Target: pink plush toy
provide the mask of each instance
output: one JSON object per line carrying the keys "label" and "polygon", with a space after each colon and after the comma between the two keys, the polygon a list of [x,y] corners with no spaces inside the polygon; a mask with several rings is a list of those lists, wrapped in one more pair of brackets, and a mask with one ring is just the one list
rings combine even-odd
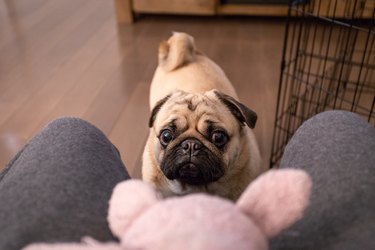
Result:
{"label": "pink plush toy", "polygon": [[253,181],[235,204],[225,199],[204,194],[193,194],[181,197],[174,197],[163,200],[154,189],[141,181],[131,180],[120,183],[114,189],[110,203],[108,219],[111,231],[120,239],[120,243],[100,243],[91,239],[86,239],[83,243],[59,244],[33,244],[25,249],[30,250],[56,249],[63,250],[82,250],[86,249],[109,250],[139,249],[146,250],[214,250],[235,249],[239,250],[268,249],[268,239],[274,236],[302,217],[304,210],[308,203],[311,189],[311,181],[307,174],[300,170],[283,170],[270,170]]}

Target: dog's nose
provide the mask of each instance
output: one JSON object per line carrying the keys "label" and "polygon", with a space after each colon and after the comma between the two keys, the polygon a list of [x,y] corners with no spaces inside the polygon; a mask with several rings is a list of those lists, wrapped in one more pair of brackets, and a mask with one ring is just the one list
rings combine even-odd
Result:
{"label": "dog's nose", "polygon": [[181,143],[181,145],[182,149],[185,154],[189,154],[191,155],[195,152],[200,150],[202,147],[203,146],[201,142],[195,139],[187,139]]}

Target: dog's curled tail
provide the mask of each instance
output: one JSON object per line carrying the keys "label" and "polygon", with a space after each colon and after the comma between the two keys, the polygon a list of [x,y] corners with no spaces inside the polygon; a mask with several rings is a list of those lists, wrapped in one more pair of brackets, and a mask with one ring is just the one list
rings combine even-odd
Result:
{"label": "dog's curled tail", "polygon": [[194,60],[195,52],[195,46],[193,37],[185,33],[177,32],[173,32],[173,34],[168,40],[161,43],[159,47],[159,57],[158,55],[159,62],[159,66],[163,68],[165,71],[169,72],[174,70]]}

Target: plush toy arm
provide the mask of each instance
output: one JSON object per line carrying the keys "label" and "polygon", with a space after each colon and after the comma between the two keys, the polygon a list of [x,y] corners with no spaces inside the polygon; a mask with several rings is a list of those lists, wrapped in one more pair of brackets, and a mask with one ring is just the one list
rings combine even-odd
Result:
{"label": "plush toy arm", "polygon": [[239,199],[237,203],[241,210],[251,217],[255,222],[263,231],[269,237],[274,236],[302,217],[303,213],[309,202],[311,187],[311,181],[308,175],[303,170],[289,169],[284,169],[280,170],[271,170],[262,175],[252,182]]}
{"label": "plush toy arm", "polygon": [[151,206],[157,202],[160,198],[159,196],[151,186],[139,180],[128,180],[117,184],[113,191],[112,196],[109,203],[109,207],[108,218],[109,226],[113,234],[120,238],[122,237],[128,227],[134,219]]}

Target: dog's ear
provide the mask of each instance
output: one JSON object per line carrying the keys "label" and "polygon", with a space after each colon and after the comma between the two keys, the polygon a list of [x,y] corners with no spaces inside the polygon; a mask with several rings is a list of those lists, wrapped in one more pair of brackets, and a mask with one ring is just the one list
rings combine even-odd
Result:
{"label": "dog's ear", "polygon": [[172,95],[167,95],[167,96],[157,102],[153,109],[152,108],[151,115],[149,121],[149,125],[150,129],[152,127],[154,122],[156,118],[157,113],[158,113],[161,108],[166,102],[170,97]]}
{"label": "dog's ear", "polygon": [[214,92],[219,99],[230,111],[241,123],[246,123],[248,127],[253,128],[254,128],[257,120],[257,115],[255,112],[236,100],[232,97],[225,94],[221,93],[218,91],[214,91]]}

